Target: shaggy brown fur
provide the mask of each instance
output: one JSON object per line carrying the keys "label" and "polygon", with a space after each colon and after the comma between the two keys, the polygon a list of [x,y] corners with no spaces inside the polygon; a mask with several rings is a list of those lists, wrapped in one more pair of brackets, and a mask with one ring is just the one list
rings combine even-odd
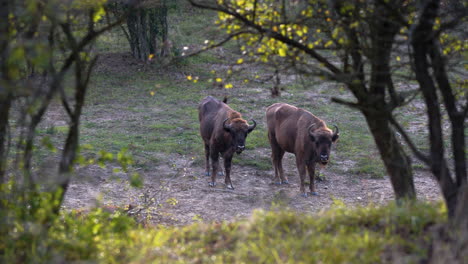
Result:
{"label": "shaggy brown fur", "polygon": [[205,145],[206,175],[210,175],[210,169],[209,162],[211,157],[212,167],[211,180],[209,183],[210,186],[215,186],[216,177],[219,169],[219,153],[223,156],[225,171],[225,183],[228,189],[233,189],[232,183],[230,177],[231,162],[234,153],[240,154],[245,148],[245,140],[248,134],[255,128],[256,124],[249,126],[246,120],[242,119],[242,115],[238,112],[233,110],[225,103],[213,97],[209,96],[202,100],[198,108],[199,112],[200,129],[200,133]]}
{"label": "shaggy brown fur", "polygon": [[331,145],[339,138],[338,129],[335,133],[327,127],[324,121],[305,110],[285,103],[276,103],[267,108],[266,115],[268,130],[268,135],[272,151],[272,161],[275,171],[275,182],[279,184],[288,183],[288,179],[284,175],[282,164],[282,159],[285,152],[293,153],[296,157],[296,161],[301,181],[300,190],[303,196],[307,196],[305,189],[305,184],[306,168],[310,177],[310,190],[313,195],[317,194],[315,188],[315,164],[318,163],[325,166],[328,163]]}

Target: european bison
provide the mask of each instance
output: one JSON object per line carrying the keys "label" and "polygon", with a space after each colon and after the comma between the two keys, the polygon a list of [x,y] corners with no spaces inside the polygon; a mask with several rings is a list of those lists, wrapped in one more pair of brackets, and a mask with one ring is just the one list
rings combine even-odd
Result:
{"label": "european bison", "polygon": [[245,141],[248,134],[253,131],[256,126],[256,122],[252,119],[253,125],[248,125],[247,121],[243,119],[240,113],[230,108],[226,103],[226,99],[222,102],[214,97],[208,96],[203,99],[198,108],[199,112],[200,130],[201,137],[203,138],[205,148],[206,166],[206,175],[210,176],[209,160],[211,156],[212,166],[211,181],[208,185],[212,187],[216,185],[216,176],[218,172],[219,164],[219,154],[221,154],[224,160],[225,174],[225,184],[228,189],[234,189],[230,177],[231,163],[234,152],[240,154],[245,148]]}
{"label": "european bison", "polygon": [[289,184],[288,179],[284,175],[282,164],[282,159],[285,152],[293,153],[296,157],[296,163],[299,173],[301,182],[300,189],[303,196],[307,197],[304,184],[306,173],[306,166],[310,177],[310,190],[313,195],[317,195],[314,182],[315,178],[315,169],[316,163],[323,165],[328,164],[330,152],[332,142],[335,143],[339,136],[339,130],[335,125],[336,131],[334,132],[326,126],[325,122],[307,111],[285,103],[275,103],[267,108],[266,115],[268,130],[268,135],[272,151],[272,161],[275,171],[275,182],[278,184]]}

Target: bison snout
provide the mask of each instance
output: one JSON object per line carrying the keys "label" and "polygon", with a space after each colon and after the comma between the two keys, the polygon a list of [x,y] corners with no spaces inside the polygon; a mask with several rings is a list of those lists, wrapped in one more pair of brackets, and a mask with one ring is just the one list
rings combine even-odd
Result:
{"label": "bison snout", "polygon": [[240,145],[236,147],[236,153],[239,154],[245,149],[245,146],[240,146]]}
{"label": "bison snout", "polygon": [[328,155],[320,155],[320,163],[323,163],[321,164],[326,165],[328,163],[329,157]]}

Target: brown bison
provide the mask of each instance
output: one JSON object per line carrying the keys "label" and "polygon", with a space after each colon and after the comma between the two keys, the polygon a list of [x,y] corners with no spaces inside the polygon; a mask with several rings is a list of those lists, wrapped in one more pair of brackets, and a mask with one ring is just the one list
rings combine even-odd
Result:
{"label": "brown bison", "polygon": [[216,177],[219,167],[219,154],[221,154],[224,160],[225,174],[225,184],[228,189],[234,189],[230,178],[231,162],[235,151],[239,155],[245,148],[245,141],[248,134],[253,131],[256,126],[256,122],[252,119],[253,125],[248,125],[247,121],[243,119],[240,113],[230,108],[226,103],[226,98],[223,102],[211,96],[206,96],[199,105],[200,134],[204,141],[206,162],[206,175],[210,176],[209,160],[211,156],[212,166],[211,180],[208,185],[212,187],[216,184]]}
{"label": "brown bison", "polygon": [[303,196],[307,197],[304,184],[307,168],[310,178],[310,190],[313,195],[317,195],[314,182],[315,178],[315,169],[316,163],[323,165],[327,165],[329,158],[331,146],[338,139],[339,135],[338,127],[335,126],[336,131],[334,132],[326,126],[325,122],[307,111],[285,103],[275,103],[267,108],[266,115],[268,130],[268,135],[272,151],[272,161],[275,171],[275,182],[278,184],[289,184],[288,179],[284,175],[282,164],[282,159],[285,152],[293,153],[296,157],[296,163],[299,173],[301,182],[300,189]]}

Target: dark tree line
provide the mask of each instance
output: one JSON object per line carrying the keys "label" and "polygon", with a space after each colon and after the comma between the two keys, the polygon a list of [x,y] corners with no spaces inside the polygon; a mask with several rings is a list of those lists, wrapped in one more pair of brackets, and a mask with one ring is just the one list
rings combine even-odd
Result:
{"label": "dark tree line", "polygon": [[128,13],[125,23],[120,26],[130,46],[133,57],[146,62],[151,56],[160,57],[165,57],[171,54],[171,45],[168,38],[168,21],[167,19],[169,6],[166,0],[151,0],[149,1],[144,1],[137,6],[129,6],[126,2],[118,1],[113,2],[110,6],[113,13],[119,16],[124,13]]}

